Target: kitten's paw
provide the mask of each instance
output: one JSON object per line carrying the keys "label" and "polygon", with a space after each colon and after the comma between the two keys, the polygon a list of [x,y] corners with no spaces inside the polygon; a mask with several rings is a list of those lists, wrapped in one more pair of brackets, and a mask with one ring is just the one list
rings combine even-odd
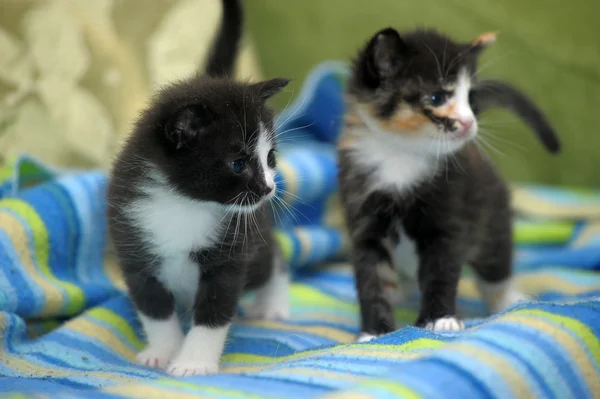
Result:
{"label": "kitten's paw", "polygon": [[219,365],[217,362],[213,362],[205,361],[207,362],[191,363],[181,363],[175,362],[169,366],[168,371],[169,374],[176,377],[184,377],[191,376],[204,375],[217,374],[219,370]]}
{"label": "kitten's paw", "polygon": [[454,317],[443,317],[445,318],[440,318],[431,322],[429,322],[425,325],[425,329],[429,330],[433,332],[450,331],[457,331],[464,330],[464,322]]}
{"label": "kitten's paw", "polygon": [[374,339],[378,338],[382,335],[373,335],[368,333],[362,332],[361,332],[358,337],[356,341],[358,343],[365,343],[373,340]]}
{"label": "kitten's paw", "polygon": [[175,350],[168,348],[148,347],[145,349],[136,356],[136,361],[140,364],[149,367],[157,369],[165,369],[174,354]]}
{"label": "kitten's paw", "polygon": [[490,310],[493,314],[501,312],[509,308],[518,303],[529,302],[533,300],[533,298],[526,294],[514,289],[508,289],[504,294],[502,298],[492,305]]}
{"label": "kitten's paw", "polygon": [[282,298],[278,301],[273,300],[266,302],[258,302],[252,305],[247,314],[249,319],[277,320],[275,321],[287,320],[290,316],[290,308],[288,297]]}

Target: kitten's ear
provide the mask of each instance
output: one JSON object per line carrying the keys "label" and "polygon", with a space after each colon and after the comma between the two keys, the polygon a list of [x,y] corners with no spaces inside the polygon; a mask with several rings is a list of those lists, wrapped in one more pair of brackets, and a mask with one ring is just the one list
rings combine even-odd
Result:
{"label": "kitten's ear", "polygon": [[498,32],[485,32],[472,41],[470,45],[471,51],[476,52],[474,53],[479,53],[493,44],[496,40]]}
{"label": "kitten's ear", "polygon": [[175,149],[178,150],[190,144],[205,131],[210,122],[208,111],[202,107],[187,107],[180,110],[173,116],[169,119],[165,127],[165,134],[167,139],[173,144]]}
{"label": "kitten's ear", "polygon": [[264,81],[253,84],[252,87],[258,94],[263,101],[267,100],[273,96],[278,93],[289,84],[290,80],[282,78],[276,78]]}
{"label": "kitten's ear", "polygon": [[409,54],[409,50],[397,31],[392,28],[386,28],[376,33],[367,46],[366,52],[368,67],[370,72],[375,74],[379,78],[388,78],[399,72]]}

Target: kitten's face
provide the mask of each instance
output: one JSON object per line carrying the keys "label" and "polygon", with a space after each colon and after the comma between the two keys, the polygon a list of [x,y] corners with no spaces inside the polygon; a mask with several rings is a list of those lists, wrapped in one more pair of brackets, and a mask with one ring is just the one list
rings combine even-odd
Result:
{"label": "kitten's face", "polygon": [[476,69],[477,57],[481,48],[493,41],[494,35],[483,35],[470,44],[458,44],[432,31],[418,31],[401,37],[394,29],[386,29],[376,34],[356,60],[350,82],[350,92],[358,104],[359,115],[371,128],[395,135],[402,141],[405,148],[431,155],[454,152],[476,136],[478,128],[477,120],[469,99]]}
{"label": "kitten's face", "polygon": [[153,161],[170,184],[183,195],[201,201],[216,202],[232,210],[247,212],[253,211],[265,201],[271,199],[275,193],[275,169],[276,165],[275,140],[271,110],[266,106],[265,101],[284,87],[288,81],[277,79],[252,85],[219,80],[204,79],[196,84],[183,84],[172,86],[161,93],[151,122],[155,125],[154,136],[160,149],[151,153],[155,154]]}

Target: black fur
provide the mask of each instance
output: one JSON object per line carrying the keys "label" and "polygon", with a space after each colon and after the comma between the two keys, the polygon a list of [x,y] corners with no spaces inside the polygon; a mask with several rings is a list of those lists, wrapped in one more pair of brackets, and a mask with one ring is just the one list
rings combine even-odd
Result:
{"label": "black fur", "polygon": [[[472,141],[447,155],[422,155],[432,166],[424,177],[408,189],[401,191],[391,188],[374,187],[375,174],[381,166],[366,167],[358,144],[352,145],[353,140],[372,140],[365,124],[348,119],[338,152],[340,193],[352,242],[351,259],[354,268],[361,313],[361,332],[378,335],[395,330],[393,303],[389,300],[387,282],[376,269],[383,264],[393,268],[391,254],[385,242],[390,241],[394,247],[404,239],[414,240],[419,259],[417,282],[422,295],[416,326],[423,326],[439,318],[456,315],[457,286],[462,265],[468,263],[482,280],[491,283],[505,281],[511,276],[512,243],[510,197],[508,188],[494,167]],[[358,54],[353,63],[348,90],[351,105],[372,110],[371,116],[383,124],[391,120],[399,108],[426,117],[441,131],[451,135],[456,129],[456,120],[435,115],[436,108],[429,100],[433,92],[444,96],[444,89],[456,81],[460,70],[464,69],[474,78],[469,100],[475,116],[494,106],[508,108],[522,117],[537,133],[549,150],[556,152],[559,147],[555,133],[537,107],[517,90],[501,82],[476,80],[477,59],[485,44],[460,44],[432,30],[418,30],[400,35],[394,29],[388,28],[375,34]],[[390,132],[390,141],[396,135],[403,133]],[[375,159],[379,154],[367,154]]]}
{"label": "black fur", "polygon": [[232,76],[238,47],[243,28],[243,11],[239,0],[222,0],[223,7],[221,27],[215,40],[213,46],[206,68],[206,75],[214,77],[219,77]]}
{"label": "black fur", "polygon": [[479,84],[471,91],[472,105],[478,114],[494,107],[500,107],[505,108],[517,114],[524,122],[528,124],[548,150],[553,153],[560,153],[560,142],[554,129],[547,120],[545,116],[528,97],[517,89],[504,82],[495,80],[484,80],[477,83]]}
{"label": "black fur", "polygon": [[410,239],[415,241],[421,262],[418,274],[418,285],[422,295],[421,306],[416,325],[421,326],[440,317],[455,315],[456,290],[462,265],[468,262],[484,280],[491,282],[502,281],[510,276],[512,251],[511,216],[508,191],[497,171],[482,155],[474,144],[470,144],[455,155],[455,161],[449,161],[437,174],[407,193],[379,190],[363,197],[373,173],[359,166],[349,151],[341,150],[339,154],[339,168],[340,192],[352,241],[351,261],[355,271],[362,321],[361,331],[376,335],[395,330],[392,304],[387,299],[383,282],[373,267],[378,264],[391,262],[388,252],[381,243],[382,238],[389,237],[394,244],[399,244],[398,227],[402,227]]}
{"label": "black fur", "polygon": [[[125,211],[128,206],[148,194],[141,189],[142,185],[158,186],[163,185],[181,196],[198,203],[212,203],[218,206],[241,204],[247,206],[256,204],[271,190],[265,186],[263,171],[251,150],[258,140],[261,122],[273,139],[273,114],[264,102],[288,84],[286,79],[274,79],[253,84],[236,82],[225,77],[232,71],[241,34],[241,8],[238,0],[223,0],[224,11],[222,27],[207,67],[207,76],[197,75],[167,86],[159,91],[137,121],[130,137],[113,165],[108,192],[108,214],[110,231],[131,296],[138,310],[151,319],[165,319],[172,315],[175,308],[175,296],[157,278],[156,269],[166,260],[152,251],[151,242]],[[273,240],[271,215],[264,204],[250,216],[232,212],[223,219],[216,244],[202,248],[190,248],[187,256],[201,269],[201,277],[194,307],[195,325],[222,326],[232,321],[240,294],[244,288],[256,288],[264,284],[272,274],[277,249]],[[233,173],[230,164],[234,159],[244,159],[247,167],[240,173]],[[151,171],[158,172],[166,182],[156,178]]]}

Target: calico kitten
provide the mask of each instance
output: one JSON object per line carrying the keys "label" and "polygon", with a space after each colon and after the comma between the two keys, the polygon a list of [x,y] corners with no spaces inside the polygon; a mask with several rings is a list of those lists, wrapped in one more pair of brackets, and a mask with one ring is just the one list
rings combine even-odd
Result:
{"label": "calico kitten", "polygon": [[[272,233],[272,220],[267,207],[276,190],[274,179],[276,163],[273,114],[264,102],[288,84],[286,79],[274,79],[253,84],[236,82],[226,77],[232,72],[241,32],[242,10],[238,0],[223,0],[224,8],[222,26],[207,66],[207,76],[198,75],[163,88],[141,115],[127,143],[114,164],[108,192],[110,229],[127,285],[147,337],[148,345],[137,357],[139,363],[158,368],[166,368],[170,374],[177,376],[216,373],[229,329],[243,289],[257,289],[255,307],[250,311],[253,317],[284,318],[289,314],[287,269],[278,252]],[[193,325],[185,337],[176,314],[176,308],[193,314]]]}
{"label": "calico kitten", "polygon": [[484,34],[469,44],[460,44],[432,30],[419,30],[402,35],[390,27],[377,33],[360,52],[352,67],[348,90],[350,108],[343,134],[338,146],[340,191],[352,243],[351,260],[354,267],[362,320],[360,341],[395,330],[393,304],[415,286],[421,290],[421,303],[416,325],[435,331],[463,329],[463,323],[457,319],[455,305],[461,265],[468,263],[475,271],[479,288],[491,312],[500,311],[526,297],[514,289],[511,283],[512,238],[511,233],[511,211],[507,186],[490,161],[481,153],[474,140],[478,130],[477,113],[496,106],[511,108],[532,127],[551,152],[559,151],[559,142],[553,130],[542,114],[526,96],[503,82],[478,82],[476,74],[478,57],[484,48],[495,40],[495,34]]}

